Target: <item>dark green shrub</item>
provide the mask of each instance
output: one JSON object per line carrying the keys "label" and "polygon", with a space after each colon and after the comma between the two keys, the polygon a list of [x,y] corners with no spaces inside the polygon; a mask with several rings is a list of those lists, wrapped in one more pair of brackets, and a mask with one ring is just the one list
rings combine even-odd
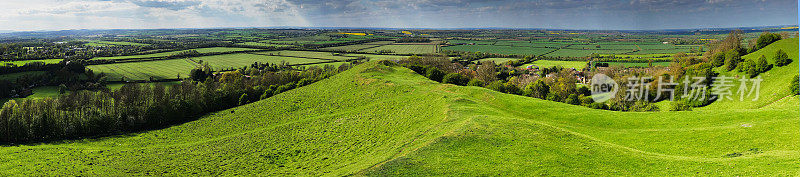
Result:
{"label": "dark green shrub", "polygon": [[595,109],[608,109],[608,106],[606,104],[602,103],[595,102],[590,104],[589,103],[589,107]]}
{"label": "dark green shrub", "polygon": [[588,106],[594,103],[594,101],[591,96],[581,96],[579,97],[580,101],[580,104],[584,106]]}
{"label": "dark green shrub", "polygon": [[714,67],[719,67],[724,65],[725,63],[725,53],[721,53],[715,53],[712,57],[712,63]]}
{"label": "dark green shrub", "polygon": [[445,74],[444,72],[435,67],[429,67],[426,69],[425,76],[428,78],[435,81],[440,82],[442,81],[443,77]]}
{"label": "dark green shrub", "polygon": [[509,82],[508,82],[504,84],[505,90],[506,92],[504,93],[515,94],[520,95],[522,92],[522,90],[515,85]]}
{"label": "dark green shrub", "polygon": [[580,100],[578,94],[571,94],[565,99],[565,103],[574,105],[578,105],[580,104]]}
{"label": "dark green shrub", "polygon": [[467,86],[474,86],[483,87],[484,85],[483,81],[477,79],[474,79],[470,80],[467,84]]}
{"label": "dark green shrub", "polygon": [[543,99],[545,99],[549,93],[549,86],[542,81],[540,79],[535,82],[527,85],[524,91],[525,96],[533,97]]}
{"label": "dark green shrub", "polygon": [[787,54],[781,49],[779,49],[776,53],[774,57],[774,59],[776,62],[776,66],[780,67],[785,66],[791,63],[792,61],[793,60],[789,59],[788,54]]}
{"label": "dark green shrub", "polygon": [[733,70],[737,66],[741,59],[741,58],[738,51],[732,49],[726,52],[725,53],[725,66],[727,71],[729,71]]}
{"label": "dark green shrub", "polygon": [[768,71],[772,68],[772,64],[769,64],[767,60],[766,61],[766,57],[762,55],[758,60],[757,63],[757,69],[759,73],[763,73]]}
{"label": "dark green shrub", "polygon": [[469,83],[469,78],[460,74],[456,73],[451,73],[446,75],[445,75],[442,80],[442,83],[458,85],[467,85],[468,81]]}
{"label": "dark green shrub", "polygon": [[546,100],[561,102],[562,100],[558,95],[553,93],[549,93],[546,97]]}
{"label": "dark green shrub", "polygon": [[782,38],[780,34],[772,33],[768,32],[764,32],[764,33],[760,35],[756,42],[756,45],[752,47],[755,48],[751,51],[754,52],[765,47],[774,42],[781,40],[781,38]]}
{"label": "dark green shrub", "polygon": [[496,91],[506,93],[505,86],[504,82],[500,81],[494,81],[487,85],[486,88]]}

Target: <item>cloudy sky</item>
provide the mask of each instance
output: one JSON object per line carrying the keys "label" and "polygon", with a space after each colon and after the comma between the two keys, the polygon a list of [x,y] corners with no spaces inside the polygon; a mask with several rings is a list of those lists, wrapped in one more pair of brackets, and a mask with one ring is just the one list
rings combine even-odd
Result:
{"label": "cloudy sky", "polygon": [[299,26],[297,27],[379,27],[402,28],[480,28],[495,27],[528,28],[589,29],[671,29],[787,25],[797,24],[798,5],[796,0],[542,0],[520,1],[494,0],[263,0],[1,0],[0,5],[0,30],[26,31],[31,30],[96,29],[190,28]]}

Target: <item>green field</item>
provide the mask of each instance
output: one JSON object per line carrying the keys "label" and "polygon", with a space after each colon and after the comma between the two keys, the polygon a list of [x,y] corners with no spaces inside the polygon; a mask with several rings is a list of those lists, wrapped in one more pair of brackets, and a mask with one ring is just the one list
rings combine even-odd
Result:
{"label": "green field", "polygon": [[[140,58],[163,57],[164,57],[180,53],[180,52],[189,51],[187,50],[181,50],[183,51],[178,51],[158,53],[141,55],[122,56],[108,57],[101,57],[93,58],[93,60],[114,60],[123,59]],[[195,50],[200,53],[226,52],[241,51],[256,50],[258,49],[242,48],[217,47],[214,47],[210,48],[204,48],[192,49],[190,50]]]}
{"label": "green field", "polygon": [[[122,63],[96,65],[91,65],[87,67],[97,73],[101,72],[107,74],[110,79],[116,81],[123,77],[127,80],[148,80],[151,76],[157,79],[176,79],[179,73],[182,78],[187,78],[190,70],[194,68],[201,62],[206,63],[215,70],[225,70],[236,69],[250,65],[256,62],[278,64],[285,61],[286,63],[291,65],[313,63],[326,62],[331,60],[312,59],[280,56],[273,56],[241,53],[236,54],[217,55],[180,59]],[[310,54],[303,51],[280,51],[284,54]],[[321,52],[312,54],[326,54],[331,55],[328,53]],[[341,56],[345,59],[349,59],[350,57]]]}
{"label": "green field", "polygon": [[107,176],[156,175],[162,176],[185,175],[233,176],[251,174],[285,176],[387,176],[406,175],[429,176],[544,176],[569,174],[600,176],[747,176],[755,174],[769,176],[793,176],[800,172],[797,163],[800,159],[798,104],[792,104],[766,109],[745,109],[730,107],[713,110],[700,110],[681,112],[618,112],[599,110],[496,92],[484,88],[456,86],[431,81],[406,68],[379,66],[375,62],[362,65],[328,79],[257,102],[206,116],[198,120],[163,129],[103,138],[0,147],[0,174],[11,176],[18,174],[53,176],[64,175]]}
{"label": "green field", "polygon": [[256,62],[265,63],[271,63],[276,64],[280,63],[284,61],[290,65],[311,63],[324,62],[328,60],[309,59],[305,58],[299,58],[276,56],[272,56],[249,54],[230,54],[228,55],[220,55],[191,58],[191,60],[198,62],[202,60],[204,64],[205,63],[209,64],[213,69],[218,70],[236,69],[241,67],[248,66]]}
{"label": "green field", "polygon": [[509,55],[513,54],[530,55],[541,55],[545,53],[550,52],[557,49],[549,48],[541,48],[519,47],[504,46],[492,45],[459,45],[455,46],[442,47],[442,50],[447,50],[469,52],[482,52],[500,54],[505,54]]}
{"label": "green field", "polygon": [[291,47],[292,45],[273,44],[268,43],[254,42],[244,42],[242,43],[238,43],[236,44],[249,46],[266,47]]}
{"label": "green field", "polygon": [[11,64],[19,66],[22,66],[28,63],[37,62],[42,62],[46,64],[53,64],[61,62],[64,59],[47,59],[43,60],[27,60],[9,61],[0,61],[0,66],[5,66]]}
{"label": "green field", "polygon": [[547,42],[540,42],[520,41],[499,41],[494,44],[496,46],[502,46],[523,47],[527,47],[548,48],[559,48],[564,46],[568,44],[568,43]]}
{"label": "green field", "polygon": [[86,41],[89,42],[84,45],[92,46],[96,46],[94,47],[101,46],[107,46],[120,45],[139,46],[146,46],[151,44],[136,43],[132,42],[120,42],[106,41],[92,40],[90,41]]}
{"label": "green field", "polygon": [[368,48],[372,48],[380,46],[381,45],[372,45],[362,44],[358,44],[356,45],[350,45],[333,47],[329,47],[320,49],[320,50],[331,51],[347,51],[345,52],[353,51],[357,51]]}
{"label": "green field", "polygon": [[0,80],[6,80],[13,81],[20,77],[22,77],[26,75],[39,75],[47,73],[44,71],[29,71],[27,72],[21,72],[17,73],[5,74],[0,75]]}
{"label": "green field", "polygon": [[508,61],[521,60],[518,58],[487,58],[478,60],[479,62],[488,61],[495,61],[493,62],[500,64],[498,63],[503,63]]}
{"label": "green field", "polygon": [[530,64],[523,65],[522,67],[526,67],[530,65],[535,65],[539,67],[539,69],[548,68],[555,66],[561,66],[565,68],[569,68],[582,69],[586,67],[587,62],[583,61],[563,61],[543,60],[537,60]]}
{"label": "green field", "polygon": [[583,43],[575,41],[553,42],[539,42],[511,40],[488,40],[484,41],[464,40],[449,40],[449,44],[462,44],[459,45],[444,47],[443,50],[461,51],[470,52],[482,52],[500,54],[544,55],[555,57],[586,57],[593,53],[604,54],[636,54],[645,55],[652,54],[669,55],[681,52],[688,53],[693,49],[699,49],[700,46],[692,45],[677,45],[648,42],[611,42]]}
{"label": "green field", "polygon": [[[649,65],[649,63],[645,62],[606,62],[604,63],[609,63],[609,66],[632,67],[648,67]],[[659,66],[663,67],[668,66],[672,63],[670,62],[652,62],[652,66]]]}
{"label": "green field", "polygon": [[98,65],[91,65],[86,67],[92,70],[96,73],[105,73],[109,78],[111,80],[117,81],[124,77],[127,80],[149,80],[151,76],[156,79],[175,79],[179,75],[183,78],[187,78],[191,69],[195,68],[197,64],[186,59],[176,59],[172,60],[164,60],[140,62],[122,63]]}
{"label": "green field", "polygon": [[380,47],[365,49],[359,51],[366,52],[377,52],[382,50],[386,50],[393,51],[390,53],[399,54],[424,54],[437,53],[436,48],[438,48],[434,45],[385,45]]}
{"label": "green field", "polygon": [[[141,83],[135,83],[149,86],[154,86],[157,84],[161,84],[165,86],[177,85],[181,83],[181,81],[173,81],[169,82],[159,82]],[[125,85],[130,83],[109,83],[111,84],[107,84],[107,88],[111,89],[112,90],[117,90],[124,86]]]}
{"label": "green field", "polygon": [[305,51],[300,51],[282,50],[284,51],[279,51],[259,52],[255,54],[266,55],[284,56],[298,58],[308,58],[328,60],[346,60],[355,58],[342,55],[335,55],[339,53],[331,52],[325,52]]}
{"label": "green field", "polygon": [[[40,87],[32,88],[31,92],[34,94],[28,96],[24,98],[6,98],[0,99],[0,103],[5,103],[10,100],[14,100],[18,102],[23,101],[26,99],[33,99],[50,98],[54,98],[59,96],[60,95],[58,86],[44,86]],[[64,92],[69,94],[69,91]]]}
{"label": "green field", "polygon": [[545,56],[558,57],[585,57],[590,55],[594,53],[601,54],[623,54],[633,52],[633,50],[592,50],[572,49],[560,49],[548,54]]}

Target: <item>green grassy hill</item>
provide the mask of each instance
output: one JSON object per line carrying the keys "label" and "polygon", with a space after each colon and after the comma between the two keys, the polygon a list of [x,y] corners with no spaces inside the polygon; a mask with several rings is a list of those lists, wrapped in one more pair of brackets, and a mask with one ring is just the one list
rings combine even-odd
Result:
{"label": "green grassy hill", "polygon": [[298,175],[321,176],[363,175],[372,176],[395,175],[468,175],[472,176],[519,175],[700,175],[705,176],[800,175],[800,144],[797,104],[777,104],[773,109],[703,110],[684,112],[639,113],[605,111],[496,92],[481,87],[463,87],[433,82],[405,68],[383,66],[372,61],[328,79],[254,103],[206,116],[199,120],[159,130],[103,138],[0,147],[0,175],[101,175],[106,176],[129,175]]}
{"label": "green grassy hill", "polygon": [[[789,85],[793,77],[798,75],[799,62],[798,51],[798,38],[791,38],[778,41],[762,49],[742,57],[744,59],[751,59],[755,61],[763,55],[770,64],[775,64],[773,57],[778,49],[781,49],[788,54],[793,63],[782,67],[773,66],[772,69],[759,75],[762,79],[759,96],[758,100],[753,100],[755,95],[750,96],[746,95],[741,101],[738,93],[740,84],[739,79],[743,77],[747,77],[744,72],[729,71],[725,71],[721,68],[716,68],[721,76],[725,76],[736,77],[731,84],[730,90],[733,94],[732,100],[719,100],[702,109],[712,110],[717,109],[755,109],[767,107],[775,102],[784,99],[792,99],[797,100],[795,96],[791,96]],[[747,93],[752,87],[752,82],[747,82]]]}

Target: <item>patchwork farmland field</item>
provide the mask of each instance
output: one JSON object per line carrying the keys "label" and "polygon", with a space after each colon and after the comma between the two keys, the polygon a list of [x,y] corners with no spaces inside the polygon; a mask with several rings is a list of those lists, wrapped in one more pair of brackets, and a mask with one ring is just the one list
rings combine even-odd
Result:
{"label": "patchwork farmland field", "polygon": [[703,50],[700,45],[676,45],[652,42],[602,42],[590,43],[575,41],[553,42],[510,40],[448,40],[448,44],[458,44],[453,46],[444,47],[443,50],[447,50],[473,52],[482,52],[498,54],[505,54],[509,55],[513,54],[524,55],[544,55],[554,57],[586,57],[593,53],[602,54],[671,54],[682,52],[686,53]]}
{"label": "patchwork farmland field", "polygon": [[532,63],[521,66],[522,67],[526,67],[531,65],[535,65],[539,67],[540,69],[553,67],[554,66],[560,66],[565,68],[569,68],[582,69],[586,67],[587,63],[586,61],[563,61],[543,60],[537,60]]}
{"label": "patchwork farmland field", "polygon": [[378,52],[383,50],[390,51],[395,54],[424,54],[437,53],[437,46],[433,45],[385,45],[379,47],[359,50],[365,52]]}
{"label": "patchwork farmland field", "polygon": [[503,63],[508,61],[519,60],[518,58],[487,58],[478,60],[479,62],[488,61],[493,61],[498,64]]}
{"label": "patchwork farmland field", "polygon": [[37,62],[42,62],[46,64],[52,64],[61,62],[64,59],[47,59],[43,60],[27,60],[9,61],[0,61],[0,66],[3,66],[11,64],[19,66],[22,66],[28,63]]}
{"label": "patchwork farmland field", "polygon": [[104,73],[108,76],[110,80],[120,80],[124,78],[126,80],[149,80],[151,76],[156,79],[177,79],[179,74],[183,78],[187,78],[190,70],[196,67],[198,64],[186,59],[175,59],[173,60],[168,60],[150,61],[140,62],[122,63],[98,65],[91,65],[86,67],[92,70],[96,73]]}
{"label": "patchwork farmland field", "polygon": [[345,52],[353,51],[357,51],[368,48],[373,48],[381,46],[382,45],[374,45],[362,44],[358,44],[356,45],[352,45],[342,46],[323,48],[319,50],[330,51],[347,51]]}
{"label": "patchwork farmland field", "polygon": [[541,48],[519,47],[504,46],[486,45],[460,45],[454,46],[443,47],[442,50],[447,50],[469,52],[484,52],[491,53],[513,55],[511,54],[530,55],[540,55],[556,50],[552,48]]}
{"label": "patchwork farmland field", "polygon": [[[169,55],[177,54],[181,52],[187,51],[189,50],[181,50],[183,51],[178,51],[158,53],[141,55],[122,56],[110,57],[102,57],[92,58],[95,60],[113,60],[124,59],[139,58],[162,57],[171,56]],[[202,53],[225,52],[242,51],[257,50],[259,49],[241,48],[218,47],[214,47],[210,48],[206,48],[190,49]]]}
{"label": "patchwork farmland field", "polygon": [[570,49],[560,49],[553,52],[546,55],[546,56],[555,57],[585,57],[590,55],[594,53],[603,54],[625,54],[633,52],[633,50],[592,50]]}
{"label": "patchwork farmland field", "polygon": [[[291,65],[324,62],[331,60],[324,60],[303,58],[249,54],[234,54],[207,56],[184,59],[161,60],[155,61],[137,62],[95,65],[87,66],[96,73],[104,72],[114,80],[118,80],[123,77],[129,80],[148,80],[151,76],[157,79],[176,79],[179,73],[184,78],[188,77],[188,72],[202,62],[207,64],[216,70],[229,70],[238,68],[248,66],[256,62],[263,63],[269,63],[278,64],[284,62]],[[289,52],[295,54],[296,52]]]}
{"label": "patchwork farmland field", "polygon": [[128,46],[146,46],[151,44],[136,43],[132,42],[123,42],[105,41],[93,40],[91,41],[86,41],[88,42],[84,45],[93,46],[111,46],[115,45]]}
{"label": "patchwork farmland field", "polygon": [[299,58],[321,59],[326,60],[339,60],[343,61],[346,60],[355,58],[342,55],[334,55],[337,53],[333,52],[326,52],[304,51],[299,51],[283,50],[281,51],[275,51],[263,52],[253,53],[255,54],[264,55],[283,56]]}
{"label": "patchwork farmland field", "polygon": [[609,66],[629,67],[647,67],[651,64],[655,67],[665,67],[670,65],[672,63],[670,62],[654,62],[650,63],[644,62],[603,62],[609,64]]}
{"label": "patchwork farmland field", "polygon": [[28,75],[41,75],[47,73],[43,71],[29,71],[27,72],[21,72],[8,74],[4,74],[0,75],[0,80],[4,80],[13,81],[20,77],[22,77]]}
{"label": "patchwork farmland field", "polygon": [[243,43],[238,43],[236,44],[248,46],[267,47],[290,47],[293,45],[275,44],[266,43],[256,42],[245,42]]}
{"label": "patchwork farmland field", "polygon": [[251,65],[256,62],[263,63],[267,63],[278,64],[284,62],[291,65],[324,62],[328,60],[309,59],[305,58],[300,58],[277,56],[272,56],[249,54],[231,54],[229,55],[221,55],[209,56],[190,58],[191,61],[206,63],[214,69],[217,70],[229,70]]}

